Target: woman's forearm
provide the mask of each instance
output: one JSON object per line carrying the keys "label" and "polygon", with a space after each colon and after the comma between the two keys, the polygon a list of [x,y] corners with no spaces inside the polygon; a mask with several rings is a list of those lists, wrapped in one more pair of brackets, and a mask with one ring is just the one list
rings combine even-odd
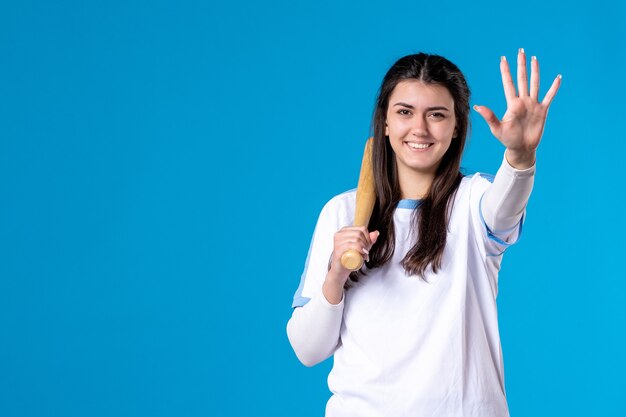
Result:
{"label": "woman's forearm", "polygon": [[338,344],[343,314],[344,302],[343,289],[340,293],[332,291],[340,296],[338,304],[331,304],[320,290],[305,306],[295,308],[287,325],[287,332],[290,343],[299,360],[306,366],[313,366],[332,356]]}
{"label": "woman's forearm", "polygon": [[[488,228],[495,233],[509,231],[519,224],[533,187],[535,171],[534,155],[532,159],[526,158],[521,162],[514,154],[510,156],[515,161],[509,161],[509,157],[506,153],[503,161],[491,185],[484,194],[481,204],[482,215]],[[525,166],[531,163],[531,166],[525,169],[516,169],[512,165]]]}

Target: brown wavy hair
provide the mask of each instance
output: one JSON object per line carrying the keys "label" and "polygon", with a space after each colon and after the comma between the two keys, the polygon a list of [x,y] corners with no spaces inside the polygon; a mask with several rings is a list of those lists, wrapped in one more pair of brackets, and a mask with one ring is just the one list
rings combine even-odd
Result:
{"label": "brown wavy hair", "polygon": [[[405,80],[418,80],[426,84],[436,84],[447,88],[454,100],[457,136],[452,140],[449,148],[442,158],[428,193],[412,216],[412,225],[418,236],[417,241],[400,262],[408,275],[416,275],[425,280],[424,276],[429,266],[435,273],[440,269],[447,236],[447,229],[455,194],[461,181],[460,162],[470,128],[469,108],[470,90],[464,76],[457,66],[442,56],[422,53],[402,57],[390,68],[384,78],[378,94],[372,120],[373,140],[372,161],[376,191],[376,201],[368,227],[370,231],[377,230],[381,233],[369,254],[370,260],[364,264],[367,268],[372,269],[383,266],[392,258],[395,248],[394,212],[401,198],[395,154],[385,133],[385,125],[390,96],[398,83]],[[366,273],[363,268],[350,274],[350,278],[346,283],[346,287],[350,286]]]}

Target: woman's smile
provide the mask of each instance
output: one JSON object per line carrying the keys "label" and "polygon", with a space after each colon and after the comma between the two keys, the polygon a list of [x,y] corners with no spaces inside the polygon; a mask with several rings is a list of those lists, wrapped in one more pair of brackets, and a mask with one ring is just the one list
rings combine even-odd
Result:
{"label": "woman's smile", "polygon": [[405,146],[406,144],[412,152],[425,152],[429,150],[432,147],[433,143],[415,142],[404,142]]}

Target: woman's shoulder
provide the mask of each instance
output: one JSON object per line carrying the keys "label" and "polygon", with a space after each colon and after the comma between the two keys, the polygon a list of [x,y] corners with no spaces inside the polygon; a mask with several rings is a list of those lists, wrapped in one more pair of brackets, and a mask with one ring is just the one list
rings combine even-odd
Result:
{"label": "woman's shoulder", "polygon": [[356,188],[345,191],[330,198],[323,206],[321,215],[325,216],[332,217],[340,224],[350,224],[354,216],[354,212],[356,200]]}
{"label": "woman's shoulder", "polygon": [[493,175],[482,172],[472,172],[472,173],[463,175],[462,179],[456,194],[456,200],[457,202],[465,200],[472,201],[481,196],[488,188],[493,181]]}
{"label": "woman's shoulder", "polygon": [[342,211],[346,210],[350,210],[354,208],[356,200],[356,188],[354,188],[343,192],[332,197],[326,202],[324,207],[330,209]]}
{"label": "woman's shoulder", "polygon": [[472,187],[470,188],[482,187],[486,188],[492,183],[494,179],[494,175],[482,172],[472,172],[474,173],[464,174],[461,181],[460,187]]}
{"label": "woman's shoulder", "polygon": [[490,183],[493,182],[494,176],[495,175],[483,172],[477,171],[476,172],[464,173],[463,176],[463,181],[486,181]]}

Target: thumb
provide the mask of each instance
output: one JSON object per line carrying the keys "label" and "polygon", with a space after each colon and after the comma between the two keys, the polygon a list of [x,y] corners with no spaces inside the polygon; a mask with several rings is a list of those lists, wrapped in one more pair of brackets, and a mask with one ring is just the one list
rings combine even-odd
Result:
{"label": "thumb", "polygon": [[484,118],[488,125],[491,131],[494,136],[499,137],[498,133],[500,129],[500,122],[499,120],[492,110],[485,106],[474,105],[473,108],[476,111]]}
{"label": "thumb", "polygon": [[378,231],[374,231],[369,233],[370,239],[372,243],[372,245],[375,244],[380,234],[380,232]]}

